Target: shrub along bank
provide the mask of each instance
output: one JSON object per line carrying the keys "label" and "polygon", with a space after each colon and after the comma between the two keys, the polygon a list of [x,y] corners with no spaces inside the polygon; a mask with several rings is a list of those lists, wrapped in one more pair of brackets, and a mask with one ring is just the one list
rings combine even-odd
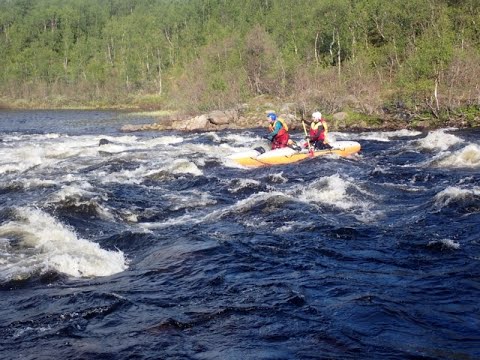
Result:
{"label": "shrub along bank", "polygon": [[477,0],[390,0],[314,0],[308,1],[286,0],[194,0],[184,1],[162,0],[113,0],[101,2],[92,0],[0,0],[0,102],[5,107],[63,108],[67,107],[161,109],[201,114],[217,109],[229,109],[262,97],[296,103],[299,113],[321,108],[326,115],[342,111],[351,114],[352,125],[383,126],[387,123],[414,126],[436,126],[447,125],[478,126],[480,99],[480,30],[480,8]]}

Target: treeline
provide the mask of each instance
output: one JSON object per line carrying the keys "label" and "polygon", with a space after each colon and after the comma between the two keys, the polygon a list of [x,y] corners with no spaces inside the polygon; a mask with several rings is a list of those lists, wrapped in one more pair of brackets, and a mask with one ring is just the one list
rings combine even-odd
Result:
{"label": "treeline", "polygon": [[428,113],[436,117],[480,107],[480,6],[477,0],[159,0],[0,0],[0,95],[5,99],[45,100],[51,104],[88,103],[113,104],[139,102],[159,106],[198,110],[229,107],[259,95],[290,100],[309,106],[313,103],[329,112],[349,108],[372,114],[393,104],[419,114]]}

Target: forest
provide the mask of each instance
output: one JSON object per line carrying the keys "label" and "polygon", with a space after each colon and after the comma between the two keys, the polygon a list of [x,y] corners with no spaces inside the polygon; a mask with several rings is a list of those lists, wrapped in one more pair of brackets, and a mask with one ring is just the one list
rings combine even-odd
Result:
{"label": "forest", "polygon": [[158,109],[180,109],[194,112],[229,108],[258,98],[297,103],[307,108],[318,107],[326,112],[353,111],[371,116],[400,110],[407,115],[441,120],[450,117],[461,118],[466,125],[474,125],[478,119],[480,103],[480,4],[477,0],[129,0],[0,0],[0,103],[11,106],[67,107],[71,106],[136,107]]}

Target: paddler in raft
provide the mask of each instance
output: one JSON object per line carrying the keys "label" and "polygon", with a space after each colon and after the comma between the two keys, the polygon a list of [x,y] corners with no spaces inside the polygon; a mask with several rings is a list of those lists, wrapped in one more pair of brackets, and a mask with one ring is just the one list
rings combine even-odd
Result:
{"label": "paddler in raft", "polygon": [[290,137],[288,131],[288,127],[286,123],[283,119],[279,117],[273,112],[270,112],[266,115],[269,122],[269,134],[264,137],[272,142],[271,150],[282,148],[287,147]]}
{"label": "paddler in raft", "polygon": [[331,146],[329,145],[327,136],[328,132],[328,128],[327,124],[325,120],[320,112],[316,111],[317,112],[312,113],[312,121],[310,127],[309,134],[306,136],[307,142],[304,146],[308,148],[309,144],[313,146],[315,150],[320,150],[331,149]]}

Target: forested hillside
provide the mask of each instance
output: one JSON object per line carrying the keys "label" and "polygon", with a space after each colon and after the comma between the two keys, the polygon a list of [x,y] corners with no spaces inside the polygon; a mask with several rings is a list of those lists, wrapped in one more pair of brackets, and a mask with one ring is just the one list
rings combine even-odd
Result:
{"label": "forested hillside", "polygon": [[260,95],[320,107],[330,112],[347,109],[373,114],[396,107],[420,115],[440,117],[454,113],[463,115],[467,122],[478,109],[480,100],[480,5],[478,0],[167,0],[0,0],[0,95],[4,103],[22,100],[27,104],[43,102],[46,106],[139,104],[193,110],[227,108]]}

